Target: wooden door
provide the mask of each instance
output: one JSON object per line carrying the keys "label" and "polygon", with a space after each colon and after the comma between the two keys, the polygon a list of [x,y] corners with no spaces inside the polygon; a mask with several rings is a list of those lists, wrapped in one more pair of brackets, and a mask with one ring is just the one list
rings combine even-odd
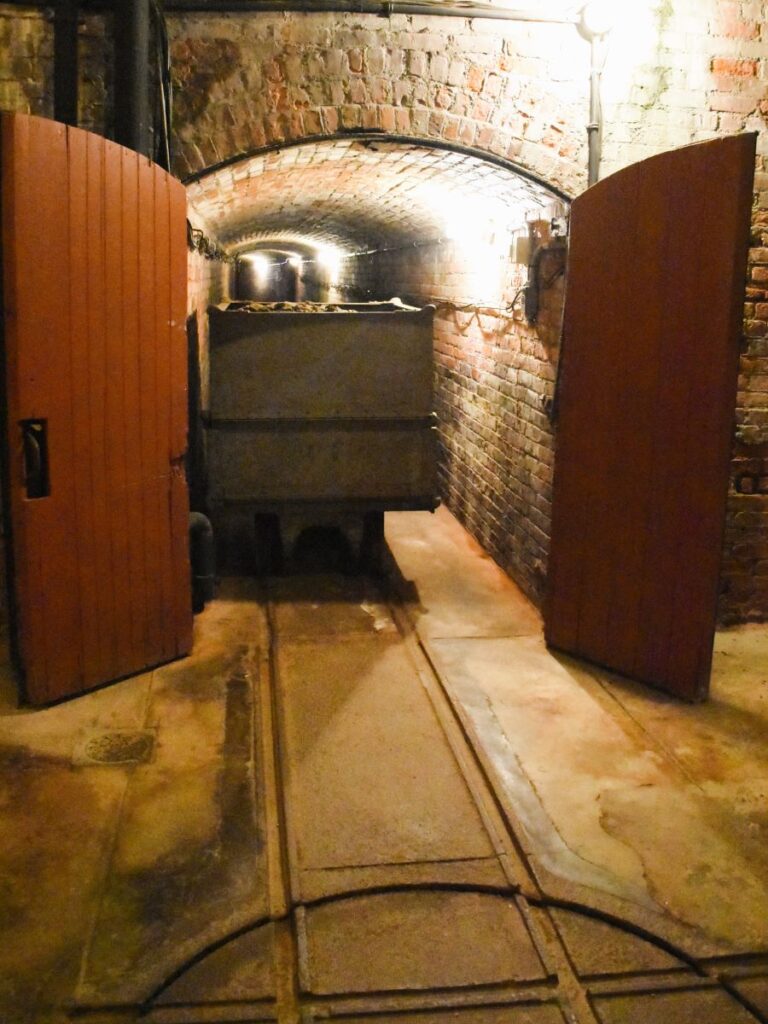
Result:
{"label": "wooden door", "polygon": [[591,188],[573,202],[554,481],[552,534],[545,619],[549,644],[685,698],[705,697],[710,673],[736,389],[756,138],[750,134],[706,142],[656,156],[617,173]]}
{"label": "wooden door", "polygon": [[7,442],[4,495],[10,531],[13,626],[28,701],[47,703],[177,657],[191,648],[191,620],[187,492],[182,463],[186,442],[186,206],[184,186],[146,159],[96,135],[37,117],[1,115],[3,319]]}

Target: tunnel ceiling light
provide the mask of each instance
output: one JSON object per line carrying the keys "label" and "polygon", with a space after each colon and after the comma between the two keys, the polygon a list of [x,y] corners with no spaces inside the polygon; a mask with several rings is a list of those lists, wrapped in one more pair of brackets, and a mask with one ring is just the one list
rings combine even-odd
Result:
{"label": "tunnel ceiling light", "polygon": [[247,257],[251,263],[255,271],[260,274],[267,274],[269,271],[271,266],[271,262],[269,258],[263,254],[259,253],[253,253]]}
{"label": "tunnel ceiling light", "polygon": [[336,249],[332,247],[324,247],[317,250],[317,261],[320,266],[333,273],[337,273],[340,267],[341,261],[341,253]]}
{"label": "tunnel ceiling light", "polygon": [[324,270],[328,276],[328,282],[330,286],[335,287],[339,282],[340,276],[341,264],[344,254],[338,249],[332,246],[322,246],[317,249],[316,256],[317,265]]}
{"label": "tunnel ceiling light", "polygon": [[616,0],[590,0],[581,10],[579,30],[589,39],[604,36],[613,29],[616,19]]}

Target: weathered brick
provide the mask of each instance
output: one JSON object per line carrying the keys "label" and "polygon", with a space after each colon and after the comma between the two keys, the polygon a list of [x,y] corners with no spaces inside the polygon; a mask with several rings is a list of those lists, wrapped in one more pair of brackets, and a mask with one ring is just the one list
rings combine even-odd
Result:
{"label": "weathered brick", "polygon": [[430,76],[434,81],[441,82],[446,82],[448,77],[448,68],[449,66],[447,57],[442,54],[437,54],[432,56],[429,67],[429,72]]}
{"label": "weathered brick", "polygon": [[427,72],[428,64],[427,54],[422,51],[412,50],[408,55],[408,70],[410,74],[420,77],[425,77]]}
{"label": "weathered brick", "polygon": [[363,128],[372,129],[380,128],[380,119],[379,112],[380,108],[376,106],[370,106],[362,109],[362,119],[361,123]]}
{"label": "weathered brick", "polygon": [[722,3],[716,17],[711,24],[712,34],[738,40],[753,40],[759,37],[759,26],[758,21],[742,17],[739,5],[735,3]]}
{"label": "weathered brick", "polygon": [[463,85],[466,72],[466,66],[463,60],[455,59],[450,62],[448,72],[447,81],[449,85],[456,86]]}
{"label": "weathered brick", "polygon": [[715,57],[712,61],[711,67],[714,74],[723,76],[734,77],[755,77],[758,72],[759,65],[757,59],[742,59],[726,57]]}
{"label": "weathered brick", "polygon": [[324,107],[321,112],[322,119],[325,129],[329,134],[333,134],[339,130],[339,115],[337,109],[334,107]]}
{"label": "weathered brick", "polygon": [[746,337],[751,338],[760,338],[766,335],[767,328],[765,322],[758,320],[746,320],[744,323],[744,332]]}
{"label": "weathered brick", "polygon": [[362,72],[363,68],[363,54],[361,49],[357,48],[354,48],[349,50],[347,57],[348,66],[350,71],[357,74]]}
{"label": "weathered brick", "polygon": [[377,76],[382,75],[386,66],[386,49],[382,46],[376,46],[368,49],[365,54],[365,64],[366,70],[369,74]]}
{"label": "weathered brick", "polygon": [[340,49],[328,49],[325,54],[326,73],[330,76],[338,76],[342,74],[344,66],[344,52]]}
{"label": "weathered brick", "polygon": [[758,102],[758,97],[749,94],[735,93],[720,91],[709,93],[709,105],[711,110],[728,113],[743,114],[749,114],[756,109]]}
{"label": "weathered brick", "polygon": [[368,91],[364,81],[359,78],[354,78],[350,80],[345,99],[350,103],[363,106],[369,101]]}
{"label": "weathered brick", "polygon": [[446,109],[451,108],[453,101],[453,91],[447,87],[443,86],[438,89],[435,98],[435,102],[437,106]]}
{"label": "weathered brick", "polygon": [[322,124],[320,112],[315,110],[308,110],[304,112],[304,130],[307,135],[319,135],[322,131]]}
{"label": "weathered brick", "polygon": [[467,87],[474,92],[478,92],[482,89],[485,78],[485,73],[483,69],[475,65],[474,65],[469,68],[467,76]]}

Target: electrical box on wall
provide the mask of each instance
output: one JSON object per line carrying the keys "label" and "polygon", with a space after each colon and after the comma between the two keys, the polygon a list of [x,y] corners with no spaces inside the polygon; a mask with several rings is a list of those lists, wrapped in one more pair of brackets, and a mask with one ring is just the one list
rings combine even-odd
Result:
{"label": "electrical box on wall", "polygon": [[531,253],[531,246],[530,239],[528,235],[519,234],[514,236],[512,241],[510,255],[512,262],[517,264],[528,265]]}
{"label": "electrical box on wall", "polygon": [[538,218],[533,220],[529,220],[527,224],[529,241],[533,251],[549,243],[552,237],[552,219]]}
{"label": "electrical box on wall", "polygon": [[524,292],[524,309],[526,318],[529,324],[536,324],[538,317],[542,290],[549,288],[564,273],[567,250],[567,223],[564,218],[553,217],[549,219],[537,219],[528,222],[528,234],[527,239],[529,247],[528,277]]}

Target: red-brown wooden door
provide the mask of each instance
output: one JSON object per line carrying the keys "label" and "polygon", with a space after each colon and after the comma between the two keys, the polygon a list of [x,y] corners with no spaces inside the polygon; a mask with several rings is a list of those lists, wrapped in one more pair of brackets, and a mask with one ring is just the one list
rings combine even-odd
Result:
{"label": "red-brown wooden door", "polygon": [[188,503],[182,460],[186,442],[186,204],[183,186],[147,159],[90,133],[36,117],[2,114],[1,135],[3,318],[7,442],[5,507],[10,520],[13,624],[26,697],[32,703],[47,703],[177,657],[191,646],[191,611],[187,537]]}
{"label": "red-brown wooden door", "polygon": [[698,144],[650,158],[601,181],[573,202],[553,498],[553,517],[546,612],[546,636],[549,644],[690,700],[706,696],[710,674],[736,387],[755,153],[755,136],[741,135]]}

